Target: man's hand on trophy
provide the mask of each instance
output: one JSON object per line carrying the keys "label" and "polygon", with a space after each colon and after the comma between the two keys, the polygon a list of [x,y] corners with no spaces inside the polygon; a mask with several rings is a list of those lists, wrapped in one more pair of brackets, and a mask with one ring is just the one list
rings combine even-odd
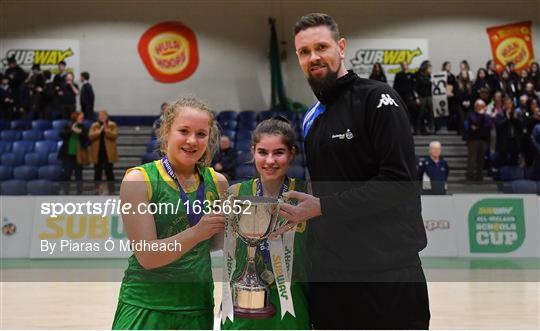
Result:
{"label": "man's hand on trophy", "polygon": [[204,240],[211,238],[214,234],[218,233],[224,230],[225,218],[224,214],[210,213],[203,216],[200,220],[193,228],[196,232],[196,235],[200,237]]}
{"label": "man's hand on trophy", "polygon": [[299,202],[296,206],[288,203],[281,204],[279,213],[283,218],[287,219],[287,223],[277,229],[271,234],[271,238],[274,238],[294,228],[298,223],[303,222],[315,217],[322,215],[320,203],[320,199],[308,194],[296,191],[288,191],[283,194],[285,201],[295,199]]}

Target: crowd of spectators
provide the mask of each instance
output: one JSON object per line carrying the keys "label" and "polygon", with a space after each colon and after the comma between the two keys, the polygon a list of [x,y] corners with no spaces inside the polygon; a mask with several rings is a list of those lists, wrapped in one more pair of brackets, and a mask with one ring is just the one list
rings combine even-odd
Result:
{"label": "crowd of spectators", "polygon": [[80,87],[75,81],[74,74],[66,71],[66,63],[62,61],[58,63],[57,71],[54,75],[48,70],[42,71],[39,64],[34,64],[28,73],[20,67],[14,57],[10,57],[7,61],[8,66],[0,77],[0,119],[8,120],[25,119],[31,120],[38,119],[52,120],[57,119],[71,119],[71,114],[77,110],[77,98],[79,98],[80,108],[86,118],[92,120],[94,116],[94,92],[90,81],[90,75],[87,71],[80,74]]}

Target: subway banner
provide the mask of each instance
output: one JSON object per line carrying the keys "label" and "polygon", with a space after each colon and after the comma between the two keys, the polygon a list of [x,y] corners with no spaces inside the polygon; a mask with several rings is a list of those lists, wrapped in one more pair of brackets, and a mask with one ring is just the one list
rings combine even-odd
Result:
{"label": "subway banner", "polygon": [[538,197],[534,195],[473,195],[459,194],[453,196],[454,202],[454,211],[456,222],[458,238],[458,256],[499,256],[538,257],[540,252],[539,239],[540,224],[539,217]]}
{"label": "subway banner", "polygon": [[195,33],[188,27],[180,22],[162,22],[151,27],[142,34],[138,44],[138,52],[144,65],[149,73],[156,81],[164,83],[172,83],[184,80],[191,76],[197,68],[199,60],[198,49]]}
{"label": "subway banner", "polygon": [[2,72],[7,66],[7,58],[14,57],[21,68],[29,72],[34,64],[39,64],[42,70],[50,70],[53,74],[57,73],[57,67],[59,62],[66,61],[66,70],[77,74],[80,73],[80,63],[79,40],[69,39],[3,39],[0,45],[0,66]]}
{"label": "subway banner", "polygon": [[118,197],[96,196],[59,196],[55,197],[47,196],[35,197],[34,207],[34,223],[30,245],[30,258],[113,258],[130,256],[131,252],[118,210]]}
{"label": "subway banner", "polygon": [[534,61],[534,53],[533,51],[531,21],[522,22],[486,28],[488,34],[493,57],[496,63],[496,70],[500,73],[509,62],[514,62],[516,73],[524,68],[528,68]]}
{"label": "subway banner", "polygon": [[368,78],[372,70],[373,64],[378,62],[382,65],[388,81],[391,85],[393,81],[396,73],[400,72],[400,63],[405,62],[409,63],[409,70],[414,72],[418,70],[422,61],[427,60],[429,55],[428,50],[428,41],[425,39],[358,39],[352,38],[347,40],[347,52],[346,63],[361,77]]}

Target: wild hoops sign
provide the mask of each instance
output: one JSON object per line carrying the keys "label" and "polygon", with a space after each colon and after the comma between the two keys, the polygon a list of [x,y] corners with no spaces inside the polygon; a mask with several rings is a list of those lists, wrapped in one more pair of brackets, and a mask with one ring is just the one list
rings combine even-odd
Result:
{"label": "wild hoops sign", "polygon": [[197,44],[194,32],[182,23],[178,22],[164,22],[153,26],[144,33],[139,41],[138,50],[140,56],[146,68],[152,77],[159,82],[170,83],[182,81],[192,75],[197,68],[199,59]]}
{"label": "wild hoops sign", "polygon": [[518,73],[522,68],[528,68],[534,61],[531,26],[531,21],[523,22],[487,28],[487,32],[489,36],[493,57],[496,63],[496,68],[499,73],[503,70],[507,63],[512,62],[515,64],[515,69]]}

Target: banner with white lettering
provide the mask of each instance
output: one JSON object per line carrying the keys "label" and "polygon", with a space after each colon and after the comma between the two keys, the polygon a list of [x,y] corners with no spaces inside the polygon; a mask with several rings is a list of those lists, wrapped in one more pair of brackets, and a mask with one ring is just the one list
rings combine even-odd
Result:
{"label": "banner with white lettering", "polygon": [[447,96],[447,71],[433,73],[431,78],[432,86],[432,100],[434,116],[436,118],[449,116],[449,110]]}
{"label": "banner with white lettering", "polygon": [[[30,245],[30,258],[114,258],[131,256],[131,252],[118,208],[119,201],[116,197],[98,196],[40,196],[35,198],[34,223]],[[54,209],[60,210],[61,205],[62,212],[52,216]],[[147,249],[159,249],[159,247],[152,248],[148,245]],[[140,249],[146,249],[142,245]]]}
{"label": "banner with white lettering", "polygon": [[74,72],[76,81],[80,72],[80,53],[79,40],[73,39],[3,39],[0,45],[0,71],[4,71],[7,67],[7,58],[14,57],[21,68],[29,72],[34,64],[40,65],[41,70],[50,70],[53,74],[57,74],[57,67],[59,62],[66,61],[66,71]]}
{"label": "banner with white lettering", "polygon": [[355,73],[364,78],[368,78],[372,71],[374,63],[381,63],[389,84],[392,85],[396,73],[400,72],[400,63],[407,62],[409,66],[409,70],[413,72],[418,70],[422,61],[427,60],[429,55],[428,50],[428,43],[427,39],[371,39],[347,38],[347,52],[345,62],[347,67],[352,69]]}
{"label": "banner with white lettering", "polygon": [[457,194],[453,196],[454,202],[453,212],[456,219],[456,230],[458,242],[458,256],[494,256],[539,257],[540,253],[539,238],[540,229],[538,199],[537,195],[501,195]]}

